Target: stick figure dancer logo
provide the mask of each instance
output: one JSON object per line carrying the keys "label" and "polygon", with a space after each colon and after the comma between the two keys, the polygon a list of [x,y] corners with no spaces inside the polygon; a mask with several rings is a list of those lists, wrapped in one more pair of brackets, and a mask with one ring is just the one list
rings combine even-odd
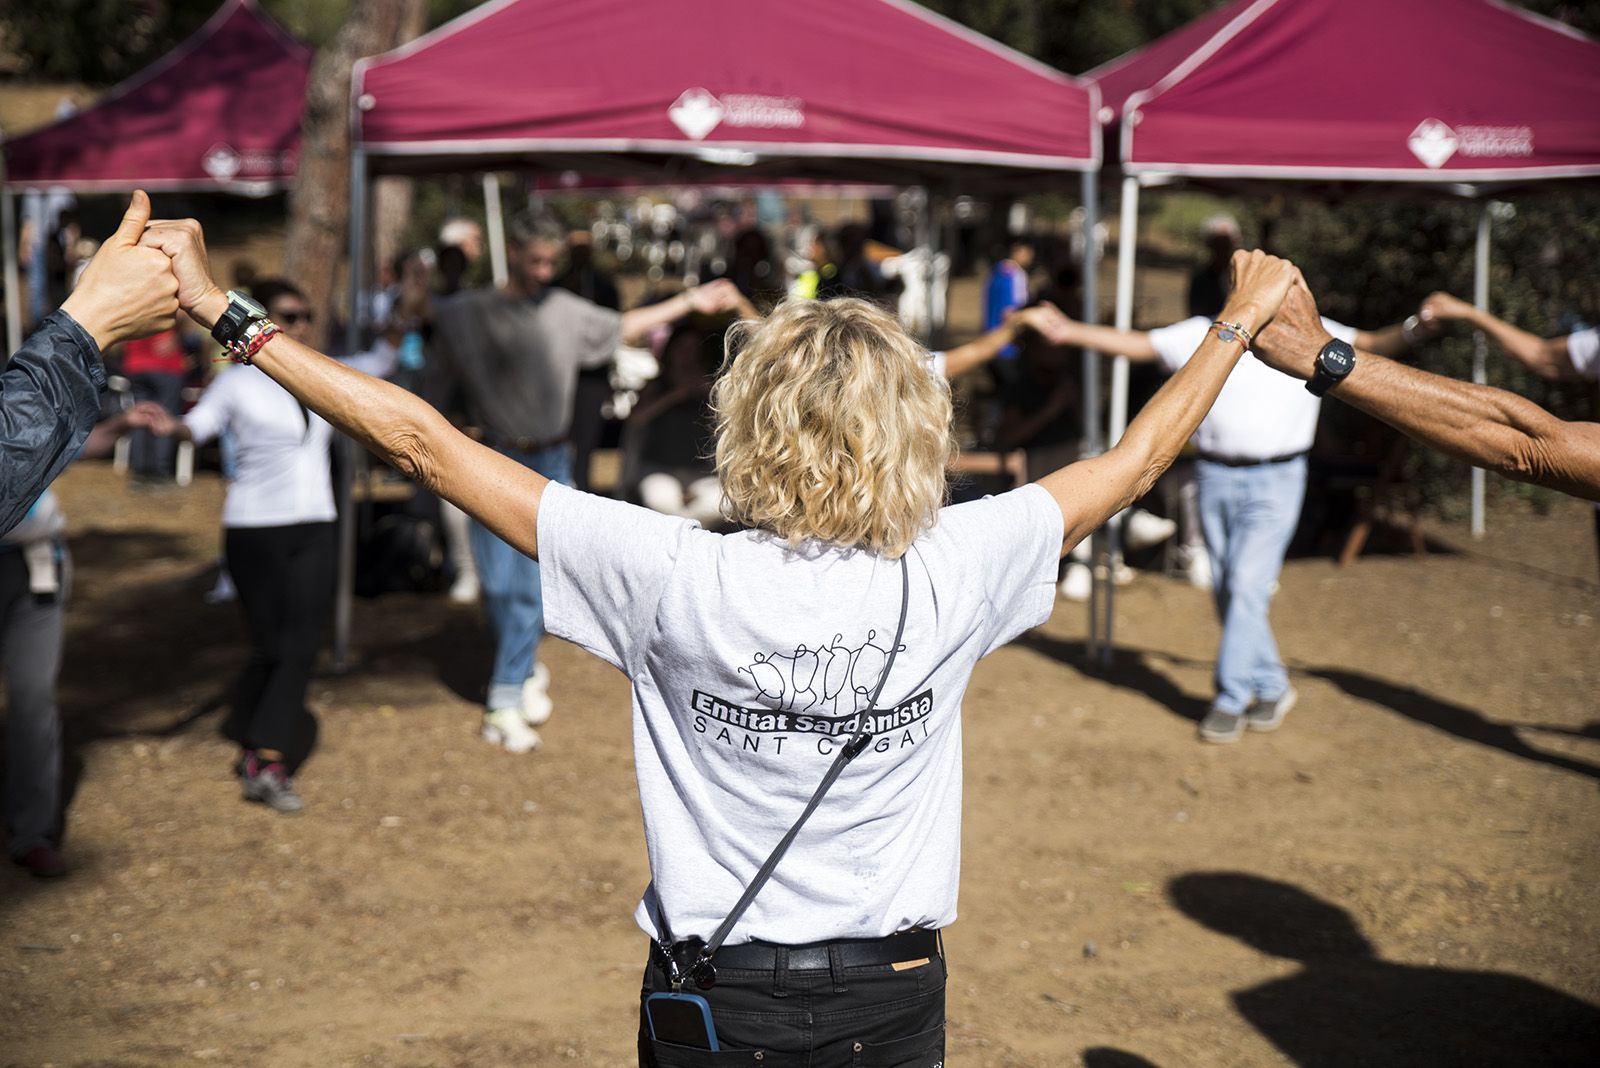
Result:
{"label": "stick figure dancer logo", "polygon": [[835,634],[831,642],[815,650],[802,642],[792,653],[756,653],[750,665],[738,668],[739,673],[750,676],[761,703],[782,711],[809,712],[832,716],[853,714],[867,709],[888,661],[889,648],[876,643],[877,630],[868,630],[865,641],[853,648],[843,645],[843,634]]}

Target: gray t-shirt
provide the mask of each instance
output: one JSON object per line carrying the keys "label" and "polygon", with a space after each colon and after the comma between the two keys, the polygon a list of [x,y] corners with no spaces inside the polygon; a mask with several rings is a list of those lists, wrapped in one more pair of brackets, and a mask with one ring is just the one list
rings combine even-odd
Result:
{"label": "gray t-shirt", "polygon": [[547,288],[536,298],[525,298],[491,290],[466,290],[442,301],[437,309],[433,357],[429,362],[428,399],[442,408],[456,407],[456,395],[469,421],[496,439],[554,440],[566,435],[570,426],[578,370],[609,363],[619,343],[621,315],[561,289]]}
{"label": "gray t-shirt", "polygon": [[[813,544],[797,550],[762,532],[715,534],[683,520],[550,484],[537,514],[546,627],[622,669],[631,680],[635,760],[653,881],[635,917],[652,937],[661,907],[675,938],[709,937],[805,805],[877,684],[900,616],[901,581],[898,561]],[[962,790],[961,701],[976,660],[1049,617],[1063,533],[1061,510],[1045,490],[1032,486],[946,509],[907,554],[911,588],[904,639],[876,711],[875,741],[846,768],[727,940],[798,944],[828,939],[880,937],[916,926],[943,927],[956,917]]]}

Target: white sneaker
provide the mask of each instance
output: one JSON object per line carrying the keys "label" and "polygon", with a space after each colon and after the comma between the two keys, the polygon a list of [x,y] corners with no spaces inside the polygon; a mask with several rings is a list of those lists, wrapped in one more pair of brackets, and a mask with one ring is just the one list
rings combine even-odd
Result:
{"label": "white sneaker", "polygon": [[1173,520],[1156,516],[1144,510],[1136,510],[1129,513],[1123,527],[1123,542],[1128,550],[1139,550],[1157,545],[1171,537],[1177,530],[1177,523]]}
{"label": "white sneaker", "polygon": [[482,730],[483,738],[492,744],[501,746],[510,753],[520,754],[529,752],[539,747],[542,742],[537,732],[524,721],[520,709],[506,708],[490,711],[484,715]]}
{"label": "white sneaker", "polygon": [[1185,568],[1188,583],[1195,588],[1208,591],[1213,588],[1213,576],[1211,563],[1208,552],[1202,550],[1190,550]]}
{"label": "white sneaker", "polygon": [[1122,556],[1118,554],[1113,558],[1112,577],[1115,585],[1121,587],[1130,585],[1135,579],[1135,571],[1126,564]]}
{"label": "white sneaker", "polygon": [[1059,586],[1059,592],[1064,599],[1080,603],[1088,601],[1092,592],[1092,574],[1088,565],[1076,562],[1069,562],[1064,577]]}
{"label": "white sneaker", "polygon": [[536,662],[533,673],[525,680],[522,690],[521,718],[530,726],[543,725],[550,717],[553,710],[553,703],[548,693],[550,673],[547,667],[541,662]]}
{"label": "white sneaker", "polygon": [[448,598],[452,603],[461,604],[468,604],[475,603],[479,597],[479,584],[476,574],[468,569],[460,573],[453,583],[448,592]]}

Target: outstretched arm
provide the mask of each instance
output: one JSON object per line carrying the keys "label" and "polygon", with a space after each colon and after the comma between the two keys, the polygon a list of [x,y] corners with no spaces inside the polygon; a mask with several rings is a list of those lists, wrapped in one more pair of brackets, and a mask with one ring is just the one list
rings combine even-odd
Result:
{"label": "outstretched arm", "polygon": [[670,324],[693,312],[708,314],[732,310],[743,317],[754,318],[760,317],[732,282],[724,279],[689,288],[659,303],[629,310],[621,315],[620,337],[623,342],[630,345],[642,343],[656,327]]}
{"label": "outstretched arm", "polygon": [[[548,479],[459,433],[438,411],[401,387],[364,375],[279,333],[255,356],[254,364],[318,414],[406,475],[462,508],[509,544],[535,558],[537,507]],[[199,223],[190,220],[155,222],[146,232],[142,242],[166,252],[179,281],[179,303],[208,330],[227,307],[227,298],[211,276]]]}
{"label": "outstretched arm", "polygon": [[1155,362],[1159,356],[1148,332],[1118,329],[1114,327],[1087,324],[1070,318],[1051,305],[1046,305],[1054,314],[1037,328],[1052,344],[1077,346],[1109,355],[1125,357],[1135,362]]}
{"label": "outstretched arm", "polygon": [[1542,377],[1552,380],[1579,377],[1571,358],[1566,337],[1543,339],[1447,293],[1437,291],[1426,299],[1419,314],[1424,321],[1434,322],[1457,321],[1465,322],[1484,333],[1516,360]]}
{"label": "outstretched arm", "polygon": [[[1526,399],[1505,391],[1446,378],[1363,352],[1358,354],[1354,371],[1328,394],[1380,419],[1430,447],[1507,476],[1600,501],[1600,424],[1562,421]],[[1314,300],[1308,290],[1293,290],[1272,325],[1258,337],[1254,352],[1266,363],[1297,378],[1308,379],[1314,371],[1314,359],[1328,338],[1317,316]]]}
{"label": "outstretched arm", "polygon": [[947,379],[954,379],[962,374],[994,359],[1026,329],[1031,329],[1047,337],[1046,330],[1055,327],[1058,321],[1071,322],[1052,304],[1044,302],[1040,304],[1010,312],[1001,324],[969,342],[947,349],[945,353],[944,374]]}
{"label": "outstretched arm", "polygon": [[[1163,386],[1127,428],[1121,440],[1104,454],[1072,464],[1042,478],[1039,484],[1054,496],[1064,517],[1063,555],[1097,527],[1149,490],[1174,459],[1214,403],[1228,376],[1246,349],[1241,339],[1222,341],[1215,332],[1210,332],[1193,357]],[[1233,259],[1235,286],[1222,319],[1244,325],[1256,332],[1273,317],[1291,286],[1304,286],[1293,264],[1258,251],[1237,252]]]}

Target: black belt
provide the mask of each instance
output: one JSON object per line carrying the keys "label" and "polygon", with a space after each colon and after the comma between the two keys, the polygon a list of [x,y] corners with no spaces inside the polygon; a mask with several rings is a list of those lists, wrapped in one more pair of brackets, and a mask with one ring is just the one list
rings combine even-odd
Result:
{"label": "black belt", "polygon": [[[777,968],[781,954],[787,952],[787,970],[830,970],[830,957],[837,951],[842,967],[876,966],[942,956],[937,930],[913,929],[877,939],[844,940],[789,946],[760,942],[751,942],[721,946],[714,955],[713,962],[718,969],[771,971]],[[694,961],[705,944],[697,938],[674,944],[673,953],[682,961]],[[653,956],[661,964],[659,950],[652,942]]]}
{"label": "black belt", "polygon": [[1307,455],[1306,450],[1264,458],[1227,457],[1202,451],[1198,453],[1198,458],[1206,462],[1231,467],[1244,467],[1280,464],[1299,459]]}

